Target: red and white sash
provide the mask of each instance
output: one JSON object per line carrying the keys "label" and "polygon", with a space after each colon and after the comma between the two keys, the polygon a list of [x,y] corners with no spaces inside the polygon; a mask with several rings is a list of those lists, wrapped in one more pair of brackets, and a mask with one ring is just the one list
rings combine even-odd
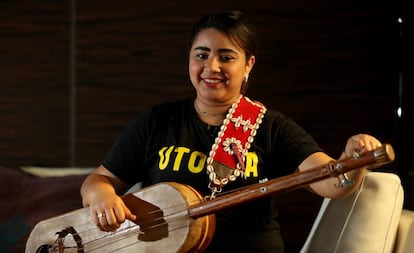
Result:
{"label": "red and white sash", "polygon": [[266,111],[266,107],[259,102],[253,101],[246,97],[241,95],[232,105],[224,121],[217,136],[207,159],[207,170],[210,180],[209,187],[212,191],[211,198],[214,198],[215,193],[221,192],[222,188],[229,182],[234,181],[240,176],[244,176],[244,168],[245,158],[252,143]]}

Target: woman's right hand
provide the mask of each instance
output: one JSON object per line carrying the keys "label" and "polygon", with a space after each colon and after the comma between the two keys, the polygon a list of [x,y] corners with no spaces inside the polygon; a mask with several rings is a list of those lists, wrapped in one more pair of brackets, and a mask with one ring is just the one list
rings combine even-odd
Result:
{"label": "woman's right hand", "polygon": [[107,192],[103,193],[101,192],[95,196],[90,205],[90,214],[94,222],[99,229],[103,231],[114,231],[119,228],[122,223],[127,219],[132,221],[136,219],[136,217],[125,204],[123,200],[119,196],[114,193],[109,193]]}
{"label": "woman's right hand", "polygon": [[118,178],[102,165],[100,165],[97,169],[86,178],[81,187],[81,193],[83,206],[89,206],[91,218],[99,229],[103,231],[114,231],[127,219],[133,221],[137,218],[126,205],[122,199],[117,193],[124,193],[130,186]]}

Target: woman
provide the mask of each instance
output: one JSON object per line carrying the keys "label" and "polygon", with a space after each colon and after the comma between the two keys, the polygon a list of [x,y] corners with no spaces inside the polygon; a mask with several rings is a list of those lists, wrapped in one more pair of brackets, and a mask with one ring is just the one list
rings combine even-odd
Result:
{"label": "woman", "polygon": [[[173,181],[190,185],[200,191],[203,195],[214,197],[218,192],[231,190],[245,185],[257,183],[261,180],[275,178],[292,173],[297,169],[302,171],[327,163],[333,159],[323,152],[309,135],[292,121],[277,111],[266,111],[265,107],[242,96],[250,73],[255,63],[255,41],[251,30],[245,21],[242,12],[228,12],[207,14],[195,23],[192,30],[189,57],[189,75],[197,97],[172,103],[155,106],[137,117],[126,129],[117,141],[104,161],[84,182],[81,189],[84,206],[90,206],[90,213],[95,223],[102,231],[115,231],[125,219],[133,220],[137,217],[129,210],[119,196],[135,183],[140,182],[145,186],[165,181]],[[207,250],[209,252],[223,252],[228,249],[239,252],[283,252],[283,244],[276,219],[276,212],[273,208],[272,199],[266,199],[245,204],[217,213],[217,227],[214,238]],[[362,169],[347,174],[356,183],[347,187],[338,187],[338,178],[332,178],[311,184],[310,189],[320,196],[332,198],[342,197],[351,193],[358,187],[366,171]],[[340,158],[350,157],[355,150],[364,151],[372,150],[381,145],[377,138],[364,134],[358,134],[349,139]],[[229,132],[230,126],[239,129],[241,135],[247,131],[251,138],[241,142]],[[256,118],[253,123],[242,116],[258,107],[258,112],[251,117]],[[238,112],[242,100],[250,109]],[[235,162],[235,167],[227,163],[229,157]],[[236,113],[242,113],[240,117],[235,117]],[[222,151],[224,156],[217,155]]]}

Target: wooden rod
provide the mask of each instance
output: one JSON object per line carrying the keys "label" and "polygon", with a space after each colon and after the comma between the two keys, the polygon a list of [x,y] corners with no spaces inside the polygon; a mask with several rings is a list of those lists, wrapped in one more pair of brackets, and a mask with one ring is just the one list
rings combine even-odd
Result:
{"label": "wooden rod", "polygon": [[305,171],[298,171],[289,175],[277,178],[264,182],[241,188],[233,192],[219,196],[211,200],[206,201],[190,206],[188,211],[191,217],[195,218],[207,215],[244,203],[287,192],[330,177],[336,177],[346,172],[364,167],[368,167],[368,169],[373,169],[391,162],[395,159],[394,151],[391,145],[387,144],[383,144],[382,146],[374,150],[340,160],[330,162],[324,165],[315,167]]}

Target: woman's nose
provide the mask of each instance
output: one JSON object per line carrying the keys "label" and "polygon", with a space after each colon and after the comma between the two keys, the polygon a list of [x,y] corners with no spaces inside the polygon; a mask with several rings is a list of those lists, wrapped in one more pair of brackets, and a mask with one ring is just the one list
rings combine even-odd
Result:
{"label": "woman's nose", "polygon": [[220,64],[219,60],[215,57],[213,57],[209,59],[206,62],[205,67],[207,68],[212,72],[220,72]]}

